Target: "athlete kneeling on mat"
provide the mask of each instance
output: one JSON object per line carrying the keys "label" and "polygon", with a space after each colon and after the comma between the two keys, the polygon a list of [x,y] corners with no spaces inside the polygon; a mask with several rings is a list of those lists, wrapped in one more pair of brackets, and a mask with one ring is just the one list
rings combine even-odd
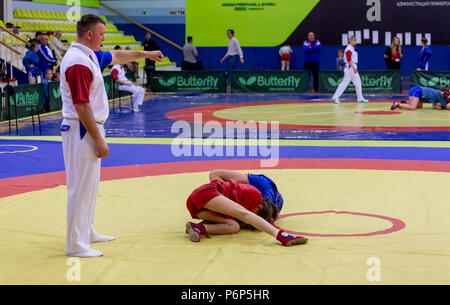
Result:
{"label": "athlete kneeling on mat", "polygon": [[450,93],[449,89],[445,90],[439,90],[431,88],[425,87],[414,87],[410,89],[408,101],[401,101],[400,103],[394,102],[392,106],[391,105],[391,110],[394,110],[398,108],[411,110],[415,110],[418,108],[423,108],[423,102],[427,102],[432,104],[434,109],[443,109],[450,110]]}
{"label": "athlete kneeling on mat", "polygon": [[283,203],[283,199],[274,182],[264,175],[255,175],[225,170],[214,170],[209,174],[210,182],[194,190],[187,200],[187,208],[193,218],[204,220],[200,223],[187,222],[186,227],[186,232],[192,242],[199,242],[202,235],[210,239],[209,233],[220,235],[238,233],[241,227],[240,221],[273,236],[284,246],[307,243],[308,239],[301,236],[292,236],[274,227],[271,223],[277,218]]}

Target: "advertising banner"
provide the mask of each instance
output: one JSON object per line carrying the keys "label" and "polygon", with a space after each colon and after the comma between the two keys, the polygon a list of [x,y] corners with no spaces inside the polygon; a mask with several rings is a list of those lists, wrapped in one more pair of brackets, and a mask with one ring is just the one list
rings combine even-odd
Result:
{"label": "advertising banner", "polygon": [[[42,84],[37,84],[33,85],[22,85],[14,87],[16,95],[15,98],[17,104],[38,104],[40,113],[42,113],[44,106],[44,89]],[[6,103],[6,110],[5,108],[6,117],[15,118],[14,101],[12,97],[6,95],[6,100],[10,104]],[[26,117],[31,115],[31,107],[17,108],[17,117],[19,118]],[[32,110],[36,115],[36,108]]]}
{"label": "advertising banner", "polygon": [[226,75],[224,71],[157,71],[152,73],[152,77],[150,81],[151,89],[154,92],[165,92],[200,93],[226,93]]}
{"label": "advertising banner", "polygon": [[309,91],[309,75],[307,71],[300,70],[302,71],[232,71],[230,74],[231,93],[305,93]]}
{"label": "advertising banner", "polygon": [[450,71],[445,72],[425,71],[412,71],[411,76],[411,87],[417,86],[434,88],[437,89],[445,89],[449,88],[450,84]]}
{"label": "advertising banner", "polygon": [[[360,76],[364,93],[401,93],[401,71],[358,71]],[[342,81],[344,76],[344,72],[336,71],[319,71],[319,93],[334,93],[339,85]],[[355,87],[351,81],[345,93],[355,93]]]}
{"label": "advertising banner", "polygon": [[49,92],[50,106],[50,110],[51,112],[61,110],[62,108],[62,103],[60,87],[60,82],[55,81],[53,82],[49,82]]}

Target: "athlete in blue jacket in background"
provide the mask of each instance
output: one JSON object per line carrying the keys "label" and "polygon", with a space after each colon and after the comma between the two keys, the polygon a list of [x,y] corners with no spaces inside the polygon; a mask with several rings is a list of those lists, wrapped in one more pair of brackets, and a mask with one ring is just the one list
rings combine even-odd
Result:
{"label": "athlete in blue jacket in background", "polygon": [[418,69],[419,70],[423,70],[428,71],[429,69],[429,62],[432,56],[432,51],[430,47],[428,45],[427,47],[428,41],[424,36],[421,41],[423,47],[422,48],[419,54]]}
{"label": "athlete in blue jacket in background", "polygon": [[26,54],[22,60],[22,62],[26,70],[29,83],[34,85],[37,81],[37,77],[42,75],[41,74],[39,61],[39,57],[37,54],[39,47],[39,43],[35,42],[31,43],[31,48]]}

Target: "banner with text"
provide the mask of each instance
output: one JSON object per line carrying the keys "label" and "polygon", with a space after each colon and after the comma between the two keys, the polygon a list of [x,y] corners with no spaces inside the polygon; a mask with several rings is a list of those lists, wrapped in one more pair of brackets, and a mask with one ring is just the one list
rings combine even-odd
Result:
{"label": "banner with text", "polygon": [[[22,85],[14,87],[16,95],[15,98],[17,104],[39,104],[39,112],[42,113],[44,106],[44,89],[42,84],[36,84],[34,85]],[[12,97],[6,95],[6,100],[10,104],[6,103],[6,110],[5,108],[6,117],[15,118],[14,101]],[[17,108],[17,117],[19,118],[26,117],[31,115],[31,107]],[[33,109],[34,114],[36,114],[36,108]]]}
{"label": "banner with text", "polygon": [[171,92],[194,93],[226,93],[226,75],[225,71],[158,71],[152,72],[152,76],[150,82],[152,92]]}
{"label": "banner with text", "polygon": [[309,91],[309,76],[308,71],[300,71],[234,71],[230,72],[230,78],[231,92],[236,93],[305,93]]}
{"label": "banner with text", "polygon": [[[401,93],[401,71],[358,71],[360,76],[364,93]],[[336,71],[319,71],[319,93],[334,93],[343,80],[344,72]],[[345,93],[355,93],[355,87],[351,81]]]}
{"label": "banner with text", "polygon": [[417,86],[428,87],[439,89],[449,88],[450,84],[450,71],[443,72],[425,71],[412,71],[411,76],[411,87]]}

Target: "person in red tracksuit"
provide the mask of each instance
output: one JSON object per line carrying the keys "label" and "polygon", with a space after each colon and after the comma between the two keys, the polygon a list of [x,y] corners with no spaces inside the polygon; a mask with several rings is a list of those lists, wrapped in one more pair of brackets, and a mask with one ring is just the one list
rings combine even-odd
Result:
{"label": "person in red tracksuit", "polygon": [[275,227],[269,222],[277,218],[279,212],[269,198],[263,198],[261,192],[255,187],[251,185],[246,181],[238,181],[230,178],[225,181],[219,177],[210,174],[210,182],[201,186],[192,192],[187,201],[187,208],[193,218],[200,219],[204,221],[200,223],[186,222],[186,232],[189,236],[190,240],[194,242],[199,242],[202,235],[210,239],[209,234],[234,234],[240,232],[240,222],[247,224],[274,237],[284,246],[291,246],[297,244],[303,244],[307,243],[308,239],[304,237],[290,235],[285,232]]}

